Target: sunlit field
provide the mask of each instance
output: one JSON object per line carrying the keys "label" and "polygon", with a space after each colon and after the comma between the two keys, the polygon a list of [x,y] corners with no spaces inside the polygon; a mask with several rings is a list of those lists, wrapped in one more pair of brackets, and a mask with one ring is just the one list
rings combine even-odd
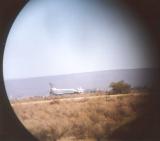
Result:
{"label": "sunlit field", "polygon": [[99,94],[98,93],[94,95],[86,94],[77,95],[73,97],[69,96],[54,97],[34,99],[18,101],[14,101],[12,105],[17,115],[27,129],[41,141],[109,141],[110,136],[114,131],[122,126],[127,123],[135,119],[142,111],[144,106],[145,100],[144,100],[147,94],[142,94],[138,93],[134,94],[130,93],[131,94],[119,94],[115,95]]}

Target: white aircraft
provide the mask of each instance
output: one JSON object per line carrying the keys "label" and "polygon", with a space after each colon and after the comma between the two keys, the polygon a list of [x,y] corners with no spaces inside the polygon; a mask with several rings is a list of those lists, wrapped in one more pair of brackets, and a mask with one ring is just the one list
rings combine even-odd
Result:
{"label": "white aircraft", "polygon": [[84,91],[85,90],[81,88],[75,89],[72,88],[68,89],[58,89],[52,86],[54,85],[50,84],[50,90],[49,91],[50,95],[58,95],[62,94],[60,95],[67,94],[77,94],[75,93],[79,94],[77,93],[83,93]]}

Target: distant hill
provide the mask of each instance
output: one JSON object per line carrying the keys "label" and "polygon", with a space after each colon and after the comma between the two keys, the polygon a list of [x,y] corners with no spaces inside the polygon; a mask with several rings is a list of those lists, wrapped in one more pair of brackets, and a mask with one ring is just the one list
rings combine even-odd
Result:
{"label": "distant hill", "polygon": [[63,75],[49,76],[33,78],[23,79],[7,80],[5,81],[5,85],[7,93],[10,98],[19,98],[31,96],[43,96],[48,95],[49,85],[50,82],[54,84],[56,88],[76,88],[81,87],[85,89],[96,89],[96,88],[100,89],[104,89],[108,87],[111,82],[113,82],[123,80],[130,84],[131,84],[132,87],[137,86],[148,86],[152,85],[156,73],[156,69],[126,69],[124,70],[111,70],[99,71],[91,72],[79,73]]}

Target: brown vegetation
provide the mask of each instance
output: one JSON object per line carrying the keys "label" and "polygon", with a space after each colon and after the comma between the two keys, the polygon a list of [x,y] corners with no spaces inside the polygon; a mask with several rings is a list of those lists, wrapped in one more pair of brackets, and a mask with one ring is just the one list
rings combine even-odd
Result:
{"label": "brown vegetation", "polygon": [[75,101],[73,100],[67,100],[61,101],[57,99],[50,101],[47,103],[17,104],[13,104],[14,109],[19,118],[22,122],[29,130],[34,135],[41,141],[75,141],[79,140],[88,141],[102,141],[106,140],[108,136],[112,134],[114,130],[115,130],[124,124],[136,118],[138,113],[142,110],[141,105],[143,108],[144,98],[147,95],[135,94],[130,94],[126,95],[116,95],[112,96],[112,95],[106,97],[88,98],[86,97]]}

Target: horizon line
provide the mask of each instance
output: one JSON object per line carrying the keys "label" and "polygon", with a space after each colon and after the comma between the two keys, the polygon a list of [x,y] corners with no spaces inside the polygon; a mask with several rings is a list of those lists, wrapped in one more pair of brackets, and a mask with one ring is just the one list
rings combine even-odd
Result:
{"label": "horizon line", "polygon": [[84,72],[70,73],[63,74],[49,75],[48,75],[34,76],[36,77],[32,76],[26,77],[17,78],[19,77],[15,78],[10,78],[4,79],[4,76],[3,79],[4,81],[9,80],[16,80],[27,79],[31,79],[43,77],[56,76],[70,75],[74,74],[89,73],[101,71],[111,71],[124,70],[139,69],[159,69],[156,67],[144,67],[140,68],[132,68],[118,69],[112,69],[102,70],[88,71]]}

